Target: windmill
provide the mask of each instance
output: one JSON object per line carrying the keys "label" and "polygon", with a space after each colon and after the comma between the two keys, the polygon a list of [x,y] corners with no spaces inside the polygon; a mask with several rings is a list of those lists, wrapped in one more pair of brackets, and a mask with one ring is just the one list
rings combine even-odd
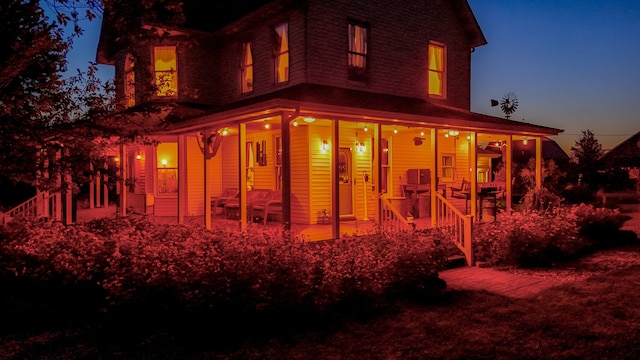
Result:
{"label": "windmill", "polygon": [[500,101],[491,99],[491,106],[493,107],[499,105],[502,111],[505,115],[505,119],[510,119],[511,114],[515,112],[519,104],[517,94],[510,92],[504,95]]}

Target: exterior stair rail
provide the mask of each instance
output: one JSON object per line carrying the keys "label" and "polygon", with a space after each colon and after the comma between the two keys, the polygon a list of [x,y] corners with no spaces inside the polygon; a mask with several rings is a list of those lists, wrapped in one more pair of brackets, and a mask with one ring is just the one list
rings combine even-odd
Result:
{"label": "exterior stair rail", "polygon": [[464,254],[467,264],[471,266],[474,265],[473,243],[473,215],[465,215],[457,209],[440,193],[436,193],[436,210],[434,215],[435,219],[435,226],[441,230],[451,238],[457,246]]}
{"label": "exterior stair rail", "polygon": [[378,195],[381,203],[381,226],[383,231],[394,231],[409,230],[413,230],[415,224],[407,220],[391,203],[388,199],[381,195]]}
{"label": "exterior stair rail", "polygon": [[60,193],[55,193],[51,194],[46,192],[40,192],[40,193],[20,204],[8,211],[0,214],[0,225],[5,225],[15,218],[44,218],[61,220],[61,206],[59,205]]}

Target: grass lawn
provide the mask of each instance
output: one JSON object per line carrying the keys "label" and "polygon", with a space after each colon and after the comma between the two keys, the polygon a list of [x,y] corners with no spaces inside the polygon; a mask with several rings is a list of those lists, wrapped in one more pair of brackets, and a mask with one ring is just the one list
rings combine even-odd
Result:
{"label": "grass lawn", "polygon": [[[22,323],[0,324],[0,359],[259,359],[421,359],[440,358],[463,359],[602,359],[640,358],[640,262],[627,260],[640,258],[640,245],[611,251],[607,264],[581,261],[563,266],[565,272],[573,269],[581,274],[593,272],[592,276],[576,276],[575,280],[545,291],[533,298],[523,299],[508,298],[481,291],[446,291],[431,300],[399,300],[383,307],[302,319],[272,319],[259,325],[239,325],[234,329],[217,329],[215,320],[144,318],[131,314],[115,317],[110,314],[88,314],[70,319],[62,315],[51,314],[45,319],[27,319]],[[5,295],[4,304],[10,302]]]}

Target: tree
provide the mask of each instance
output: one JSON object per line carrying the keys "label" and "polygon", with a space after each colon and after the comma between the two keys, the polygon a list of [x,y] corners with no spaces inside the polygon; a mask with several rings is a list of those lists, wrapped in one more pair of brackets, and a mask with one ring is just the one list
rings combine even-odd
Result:
{"label": "tree", "polygon": [[603,154],[601,145],[595,137],[594,133],[589,130],[582,131],[582,137],[574,143],[576,145],[571,148],[572,154],[572,162],[574,165],[574,175],[577,175],[577,183],[583,183],[593,190],[597,190],[599,183],[599,172],[602,168],[600,160]]}

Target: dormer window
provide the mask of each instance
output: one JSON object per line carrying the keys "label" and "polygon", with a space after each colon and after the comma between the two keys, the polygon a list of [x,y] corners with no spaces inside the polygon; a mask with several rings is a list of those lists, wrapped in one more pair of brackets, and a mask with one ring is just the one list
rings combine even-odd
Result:
{"label": "dormer window", "polygon": [[350,80],[365,82],[367,78],[366,74],[367,64],[367,28],[361,25],[355,24],[348,24],[349,45],[348,58],[349,71],[348,75]]}
{"label": "dormer window", "polygon": [[125,58],[124,75],[124,101],[127,108],[135,106],[136,99],[135,98],[135,74],[134,70],[135,62],[133,55],[128,54]]}
{"label": "dormer window", "polygon": [[430,97],[439,98],[446,98],[446,50],[444,44],[434,43],[433,42],[429,44],[428,53],[428,93]]}
{"label": "dormer window", "polygon": [[161,46],[154,48],[154,65],[155,77],[156,95],[162,97],[173,97],[177,95],[177,65],[176,46]]}
{"label": "dormer window", "polygon": [[243,47],[241,67],[241,91],[244,95],[244,93],[248,93],[253,91],[253,70],[252,49],[250,41],[245,43],[243,43]]}
{"label": "dormer window", "polygon": [[288,23],[284,23],[274,28],[274,53],[275,75],[275,83],[281,83],[289,81],[289,61],[288,28]]}

